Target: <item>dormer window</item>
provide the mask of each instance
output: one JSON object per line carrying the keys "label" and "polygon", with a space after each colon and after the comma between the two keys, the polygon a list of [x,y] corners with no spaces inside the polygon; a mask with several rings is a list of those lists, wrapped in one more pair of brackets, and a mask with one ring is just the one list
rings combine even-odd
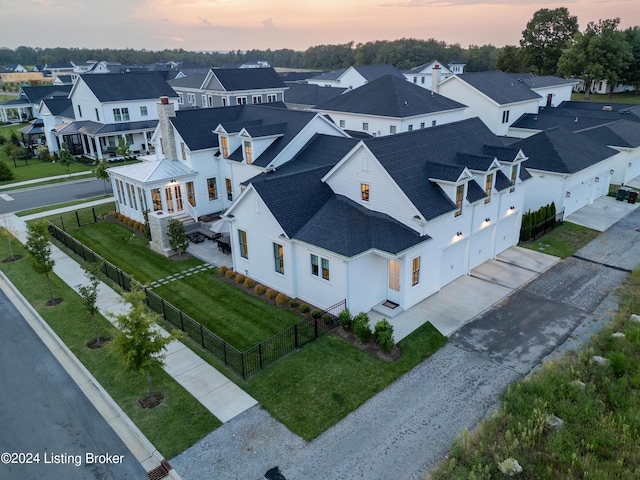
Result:
{"label": "dormer window", "polygon": [[513,165],[511,169],[511,182],[512,186],[509,191],[510,193],[515,191],[515,187],[517,179],[517,175],[518,167],[517,165]]}
{"label": "dormer window", "polygon": [[464,184],[456,186],[456,201],[455,199],[456,206],[456,210],[455,215],[456,217],[461,215],[462,213],[463,202],[464,194]]}
{"label": "dormer window", "polygon": [[361,184],[361,199],[364,201],[368,202],[370,197],[369,196],[369,184],[363,184],[365,183]]}
{"label": "dormer window", "polygon": [[253,160],[252,151],[252,145],[250,141],[244,141],[244,149],[245,159],[247,164],[252,164]]}
{"label": "dormer window", "polygon": [[493,174],[489,174],[486,176],[485,189],[485,193],[487,196],[487,198],[485,198],[484,203],[487,204],[490,202],[491,198],[491,194],[493,183]]}
{"label": "dormer window", "polygon": [[222,136],[220,140],[221,140],[221,146],[223,157],[224,158],[228,158],[229,154],[228,139],[228,137],[224,136]]}

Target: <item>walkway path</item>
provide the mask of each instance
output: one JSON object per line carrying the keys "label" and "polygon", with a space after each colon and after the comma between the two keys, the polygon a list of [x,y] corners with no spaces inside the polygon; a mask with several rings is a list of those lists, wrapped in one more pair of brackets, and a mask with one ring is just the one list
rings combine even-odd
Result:
{"label": "walkway path", "polygon": [[[165,359],[165,370],[219,419],[223,422],[228,421],[247,409],[257,404],[255,400],[216,369],[212,367],[182,343],[174,340],[167,348],[168,353]],[[80,265],[55,246],[52,246],[52,257],[55,261],[54,272],[68,285],[77,291],[79,285],[84,285],[88,282]],[[119,314],[125,312],[129,307],[121,302],[121,296],[107,285],[101,282],[98,291],[98,305],[100,313],[107,318],[107,313]],[[7,221],[17,230],[19,240],[26,244],[26,221],[44,216],[52,215],[79,208],[75,206],[22,217],[9,214]],[[92,202],[84,206],[93,206]]]}
{"label": "walkway path", "polygon": [[189,268],[177,273],[149,282],[147,286],[150,288],[156,288],[162,285],[165,285],[174,281],[179,280],[210,269],[214,268],[214,265],[208,264],[201,264],[194,267]]}

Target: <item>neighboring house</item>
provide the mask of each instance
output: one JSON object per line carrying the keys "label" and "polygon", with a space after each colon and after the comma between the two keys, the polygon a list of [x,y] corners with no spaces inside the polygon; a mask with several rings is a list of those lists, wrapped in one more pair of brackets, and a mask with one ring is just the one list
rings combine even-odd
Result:
{"label": "neighboring house", "polygon": [[[69,97],[73,106],[75,120],[55,126],[59,144],[66,143],[73,155],[85,155],[99,160],[114,154],[120,138],[128,142],[132,153],[143,153],[152,150],[150,139],[158,124],[157,107],[157,99],[162,96],[168,97],[172,103],[177,104],[177,95],[160,75],[155,73],[128,73],[120,74],[81,75],[70,90]],[[56,145],[49,145],[50,151],[56,151]]]}
{"label": "neighboring house", "polygon": [[315,77],[308,78],[306,83],[323,86],[355,89],[381,77],[388,75],[392,75],[404,78],[403,74],[394,66],[385,64],[375,65],[352,66],[347,68],[324,73]]}
{"label": "neighboring house", "polygon": [[[405,72],[404,75],[408,81],[427,89],[432,89],[433,82],[434,78],[437,79],[436,83],[455,74],[463,74],[465,64],[456,62],[449,65],[434,60],[428,63],[423,64]],[[434,77],[434,69],[439,71],[435,71],[436,75]]]}
{"label": "neighboring house", "polygon": [[454,280],[518,242],[525,188],[521,180],[529,176],[520,164],[527,158],[520,149],[504,146],[478,118],[391,136],[361,140],[316,136],[286,165],[246,182],[247,187],[222,217],[229,221],[234,269],[286,294],[325,309],[344,300],[352,312],[376,310],[389,317],[409,308]]}
{"label": "neighboring house", "polygon": [[280,102],[284,102],[284,93],[287,87],[277,73],[271,68],[256,68],[242,69],[237,68],[233,69],[210,69],[206,75],[196,74],[174,79],[169,82],[172,87],[179,95],[179,104],[183,107],[196,107],[207,108],[247,104],[258,104]]}
{"label": "neighboring house", "polygon": [[72,86],[68,85],[55,86],[47,85],[45,86],[25,86],[21,87],[17,99],[11,100],[0,104],[0,121],[8,121],[12,111],[17,113],[18,120],[22,122],[29,121],[36,118],[40,118],[38,110],[41,100],[53,98],[67,98]]}
{"label": "neighboring house", "polygon": [[45,77],[55,77],[59,75],[69,75],[74,74],[74,65],[70,62],[65,62],[63,63],[58,63],[45,65],[42,71]]}
{"label": "neighboring house", "polygon": [[117,195],[117,210],[131,218],[142,221],[146,207],[154,214],[171,215],[188,215],[195,220],[227,209],[242,190],[242,183],[261,173],[278,169],[287,162],[317,133],[347,137],[345,133],[321,114],[287,110],[281,102],[270,105],[243,105],[219,108],[176,111],[169,102],[161,98],[159,124],[152,140],[156,146],[157,161],[148,161],[141,164],[122,166],[109,169],[114,191]]}
{"label": "neighboring house", "polygon": [[[634,91],[634,86],[620,83],[616,83],[614,87],[612,92],[609,92],[610,86],[607,80],[595,80],[591,82],[590,93],[593,94],[601,94],[618,93],[629,92]],[[574,87],[574,91],[578,93],[585,93],[586,89],[584,81],[580,79],[574,79],[575,83]]]}
{"label": "neighboring house", "polygon": [[607,195],[614,167],[614,157],[618,152],[591,136],[592,131],[578,133],[566,128],[559,128],[541,132],[512,144],[516,148],[522,149],[528,156],[527,169],[533,177],[527,187],[524,208],[528,210],[535,210],[554,201],[557,211],[564,211],[564,215],[568,216],[581,208],[590,204],[599,197]]}
{"label": "neighboring house", "polygon": [[288,108],[295,110],[308,110],[318,105],[341,96],[345,92],[350,91],[346,88],[342,88],[321,86],[315,84],[299,83],[287,83],[288,89],[285,96],[285,103]]}
{"label": "neighboring house", "polygon": [[52,85],[56,86],[63,85],[72,85],[77,78],[77,75],[59,75],[53,80]]}
{"label": "neighboring house", "polygon": [[60,148],[58,138],[55,133],[57,124],[58,125],[74,121],[74,113],[72,101],[67,97],[62,98],[49,98],[41,100],[38,110],[38,114],[43,122],[43,134],[50,153],[58,152]]}
{"label": "neighboring house", "polygon": [[17,65],[7,65],[6,68],[7,70],[18,73],[25,73],[29,70],[20,64],[15,64]]}
{"label": "neighboring house", "polygon": [[511,79],[522,83],[528,87],[534,92],[540,95],[539,107],[543,108],[550,107],[557,107],[563,102],[571,101],[571,95],[574,87],[577,81],[554,76],[538,76],[527,73],[506,73]]}
{"label": "neighboring house", "polygon": [[466,106],[455,101],[407,82],[403,77],[387,75],[318,105],[312,109],[328,115],[341,127],[349,131],[363,132],[373,136],[383,136],[463,120]]}
{"label": "neighboring house", "polygon": [[495,135],[507,135],[510,125],[526,113],[537,113],[541,97],[522,82],[512,79],[508,74],[498,71],[491,71],[454,75],[446,78],[437,84],[436,92],[470,107],[464,112],[467,118],[479,117]]}

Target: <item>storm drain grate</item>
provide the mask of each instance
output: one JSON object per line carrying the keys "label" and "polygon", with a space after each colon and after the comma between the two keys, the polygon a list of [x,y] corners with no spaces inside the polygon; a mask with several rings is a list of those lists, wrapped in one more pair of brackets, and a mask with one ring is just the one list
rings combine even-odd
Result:
{"label": "storm drain grate", "polygon": [[164,462],[160,465],[154,469],[147,472],[146,475],[148,480],[160,480],[165,478],[168,476],[168,472],[167,468],[165,468]]}

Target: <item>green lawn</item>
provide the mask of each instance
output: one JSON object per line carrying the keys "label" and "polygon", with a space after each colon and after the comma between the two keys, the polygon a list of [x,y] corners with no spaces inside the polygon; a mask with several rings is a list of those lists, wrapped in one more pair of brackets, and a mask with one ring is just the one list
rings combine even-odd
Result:
{"label": "green lawn", "polygon": [[[89,317],[83,310],[82,298],[56,276],[52,274],[53,291],[56,297],[63,298],[63,302],[54,307],[44,305],[49,298],[45,276],[36,274],[31,267],[25,249],[14,239],[13,246],[14,253],[26,256],[16,262],[0,263],[0,268],[16,286],[125,412],[166,458],[173,458],[222,424],[190,394],[160,368],[152,372],[154,389],[163,393],[165,398],[163,405],[151,410],[142,410],[136,403],[147,391],[146,379],[143,373],[132,373],[124,370],[122,361],[107,349],[89,350],[85,344],[94,337],[93,327]],[[97,319],[101,336],[107,335],[114,327],[100,315]],[[3,237],[0,243],[0,259],[10,256],[8,243]]]}
{"label": "green lawn", "polygon": [[292,353],[248,379],[246,389],[250,394],[259,400],[262,406],[291,430],[309,441],[315,438],[357,408],[367,400],[445,345],[446,339],[428,322],[399,343],[402,353],[401,358],[394,362],[384,361],[360,349],[335,335],[328,334]]}
{"label": "green lawn", "polygon": [[634,91],[614,94],[611,98],[607,93],[606,95],[600,94],[589,94],[589,100],[585,100],[585,95],[582,93],[572,93],[571,101],[586,101],[600,103],[610,103],[633,104],[640,104],[640,95],[636,95]]}
{"label": "green lawn", "polygon": [[[14,166],[14,161],[6,157],[0,145],[0,158],[5,160],[14,172],[14,178],[11,180],[0,181],[0,189],[8,189],[12,183],[54,176],[66,175],[70,172],[66,167],[59,163],[43,162],[38,159],[29,159],[27,164],[22,160],[16,160],[17,167]],[[84,172],[88,175],[92,175],[93,166],[75,162],[70,167],[71,173]],[[68,181],[72,179],[62,179],[61,181]]]}
{"label": "green lawn", "polygon": [[565,222],[553,230],[535,241],[524,243],[520,243],[519,246],[562,258],[566,258],[572,255],[577,251],[599,235],[597,231],[568,222]]}
{"label": "green lawn", "polygon": [[[58,204],[45,206],[21,211],[15,213],[16,216],[21,217],[49,211],[54,210],[61,208],[85,204],[85,203],[103,199],[107,197],[104,196],[92,197],[74,201],[65,202]],[[114,206],[113,202],[104,205],[109,205],[108,210],[110,212],[114,211]],[[98,211],[99,206],[95,207]],[[54,223],[59,224],[53,219]]]}
{"label": "green lawn", "polygon": [[[614,479],[640,479],[640,394],[640,323],[630,319],[630,314],[640,312],[640,269],[636,269],[628,278],[625,286],[621,290],[622,305],[611,325],[593,337],[593,341],[578,352],[571,352],[560,361],[546,363],[544,368],[531,376],[510,386],[502,396],[502,410],[480,424],[474,434],[465,433],[457,440],[441,465],[427,477],[431,480],[454,480],[508,478],[498,471],[498,463],[510,457],[515,458],[523,468],[522,473],[513,478],[543,480]],[[564,421],[561,427],[553,427],[548,422],[553,415]],[[611,363],[602,365],[593,360],[594,355],[605,358]],[[612,338],[614,332],[624,333],[624,337]]]}

